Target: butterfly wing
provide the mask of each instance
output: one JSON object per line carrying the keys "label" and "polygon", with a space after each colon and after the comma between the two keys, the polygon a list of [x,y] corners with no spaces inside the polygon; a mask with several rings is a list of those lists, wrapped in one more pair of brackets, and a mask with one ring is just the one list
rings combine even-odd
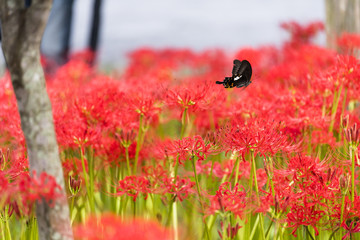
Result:
{"label": "butterfly wing", "polygon": [[252,82],[250,81],[252,74],[252,69],[251,65],[247,60],[243,60],[241,63],[241,64],[238,71],[238,75],[236,80],[236,84],[235,84],[237,88],[245,87],[245,88]]}
{"label": "butterfly wing", "polygon": [[250,81],[252,74],[252,69],[251,65],[247,60],[243,60],[241,63],[240,68],[239,66],[239,71],[238,75],[242,75],[242,78],[246,77],[246,81]]}
{"label": "butterfly wing", "polygon": [[232,74],[233,78],[234,76],[238,76],[239,75],[239,71],[241,66],[241,61],[240,61],[236,59],[233,61],[234,66],[233,67]]}

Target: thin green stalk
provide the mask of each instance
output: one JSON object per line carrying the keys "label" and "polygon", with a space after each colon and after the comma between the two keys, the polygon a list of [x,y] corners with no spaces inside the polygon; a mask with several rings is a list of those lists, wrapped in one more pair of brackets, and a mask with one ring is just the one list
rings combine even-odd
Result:
{"label": "thin green stalk", "polygon": [[[252,239],[250,238],[251,230],[251,226],[252,216],[251,212],[247,214],[247,218],[248,222],[245,226],[244,237],[243,239]],[[253,196],[252,195],[253,187],[253,172],[252,170],[253,166],[251,163],[251,169],[250,173],[249,186],[250,191],[249,192],[249,197]]]}
{"label": "thin green stalk", "polygon": [[259,223],[259,219],[260,215],[258,215],[258,217],[256,219],[254,224],[249,238],[247,239],[253,239],[254,236],[258,225]]}
{"label": "thin green stalk", "polygon": [[125,152],[127,167],[129,177],[130,176],[132,175],[130,164],[129,156],[129,152],[128,148],[130,147],[125,147]]}
{"label": "thin green stalk", "polygon": [[218,214],[219,213],[216,213],[212,215],[209,217],[209,224],[210,222],[209,226],[210,224],[209,231],[210,232],[211,232],[213,227],[215,223],[216,218]]}
{"label": "thin green stalk", "polygon": [[180,139],[183,139],[185,132],[187,124],[187,115],[188,109],[189,108],[185,107],[184,111],[183,111],[181,124],[182,124],[181,128]]}
{"label": "thin green stalk", "polygon": [[355,156],[354,156],[352,143],[350,143],[350,149],[349,147],[350,152],[350,156],[352,164],[351,171],[351,199],[352,203],[354,202],[355,190]]}
{"label": "thin green stalk", "polygon": [[6,240],[4,239],[6,239],[5,236],[5,232],[4,228],[3,219],[0,219],[0,225],[2,237],[2,239]]}
{"label": "thin green stalk", "polygon": [[[252,167],[254,179],[255,188],[257,199],[258,204],[260,204],[259,190],[258,185],[256,171],[256,164],[255,160],[254,151],[252,150],[251,149]],[[263,240],[265,240],[264,227],[263,216],[260,212],[259,214],[260,224],[260,235]]]}
{"label": "thin green stalk", "polygon": [[235,167],[235,177],[234,186],[237,184],[239,176],[239,161],[240,163],[239,157],[236,158]]}
{"label": "thin green stalk", "polygon": [[172,203],[173,210],[172,208],[173,214],[173,224],[174,236],[174,240],[178,240],[179,239],[178,236],[178,223],[177,208],[177,203],[176,201]]}
{"label": "thin green stalk", "polygon": [[310,232],[308,228],[308,226],[304,226],[304,227],[306,231],[308,236],[311,236],[309,237],[313,240],[315,240],[311,233]]}
{"label": "thin green stalk", "polygon": [[133,201],[133,218],[137,217],[136,216],[136,201]]}
{"label": "thin green stalk", "polygon": [[83,171],[84,178],[86,190],[87,190],[87,197],[88,197],[91,210],[91,211],[95,208],[94,205],[94,200],[92,196],[91,195],[91,189],[90,189],[88,177],[85,165],[84,156],[84,151],[83,147],[80,147],[80,154],[81,160]]}
{"label": "thin green stalk", "polygon": [[[204,213],[204,209],[202,201],[202,197],[200,189],[199,182],[196,169],[196,165],[195,161],[196,161],[194,156],[191,156],[193,167],[194,174],[196,185],[197,190],[199,198],[199,200],[202,212]],[[210,237],[207,224],[206,219],[202,220],[204,221],[206,233],[207,239],[210,240]]]}
{"label": "thin green stalk", "polygon": [[[177,207],[176,196],[172,196],[170,201],[167,219],[166,224],[166,226],[169,226],[171,221],[170,222],[172,216],[173,223],[174,237],[175,240],[179,239],[178,238],[178,226]],[[177,155],[177,157],[174,168],[171,167],[172,165],[170,162],[170,171],[172,174],[173,179],[173,183],[176,184],[177,174],[179,162],[179,155]]]}
{"label": "thin green stalk", "polygon": [[222,232],[222,240],[226,240],[227,238],[227,234],[226,227],[227,221],[226,216],[223,217],[224,221],[223,219]]}
{"label": "thin green stalk", "polygon": [[136,174],[137,168],[138,163],[139,153],[141,149],[141,142],[143,131],[143,119],[144,115],[142,114],[140,114],[139,121],[139,128],[137,138],[137,142],[135,155],[134,166],[134,174]]}
{"label": "thin green stalk", "polygon": [[342,232],[341,225],[343,221],[344,213],[345,202],[345,198],[346,194],[341,194],[343,195],[342,197],[341,212],[340,223],[339,227],[340,231],[339,230],[340,234],[341,236],[342,234]]}
{"label": "thin green stalk", "polygon": [[[345,88],[344,93],[343,101],[342,104],[341,119],[343,118],[346,107],[346,103],[348,88]],[[340,126],[339,138],[339,142],[343,141],[342,140],[342,134],[341,134],[343,130],[342,126]]]}
{"label": "thin green stalk", "polygon": [[[273,163],[271,157],[268,157],[269,161],[269,162],[268,166],[269,164],[268,172],[269,180],[271,188],[271,191],[274,202],[275,202],[275,193],[273,181]],[[266,162],[266,159],[265,160]]]}
{"label": "thin green stalk", "polygon": [[89,177],[89,184],[91,195],[91,202],[92,202],[90,206],[91,208],[91,212],[94,213],[95,213],[95,197],[94,192],[95,180],[95,176],[94,172],[95,166],[93,150],[91,147],[88,151],[88,159]]}
{"label": "thin green stalk", "polygon": [[[177,204],[175,196],[174,195],[171,199],[170,205],[169,207],[169,211],[168,222],[172,214],[173,223],[174,237],[175,240],[178,240],[178,221],[177,208]],[[174,178],[173,183],[176,184],[178,168],[179,164],[179,155],[177,155],[177,160],[176,158],[175,166],[173,170],[173,174],[172,174]]]}
{"label": "thin green stalk", "polygon": [[339,89],[338,91],[334,93],[334,97],[333,102],[331,113],[331,122],[329,128],[329,129],[330,134],[333,130],[334,122],[335,122],[335,118],[339,103],[339,101],[342,91],[343,85],[341,84]]}

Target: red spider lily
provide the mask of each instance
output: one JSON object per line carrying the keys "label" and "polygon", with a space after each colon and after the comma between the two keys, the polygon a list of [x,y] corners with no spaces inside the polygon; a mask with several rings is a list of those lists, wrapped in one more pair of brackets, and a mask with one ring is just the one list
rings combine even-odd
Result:
{"label": "red spider lily", "polygon": [[359,145],[360,141],[360,129],[358,128],[356,122],[351,128],[344,130],[344,132],[346,139],[348,142],[350,144],[356,147]]}
{"label": "red spider lily", "polygon": [[[156,165],[158,166],[148,166],[143,168],[143,172],[144,176],[148,178],[151,183],[151,185],[155,187],[156,186],[160,185],[163,181],[169,174],[168,171],[164,170],[162,166],[160,165]],[[156,190],[155,188],[154,191]]]}
{"label": "red spider lily", "polygon": [[28,176],[30,175],[24,174],[20,175],[18,181],[19,191],[26,194],[23,195],[23,203],[27,202],[28,203],[33,203],[37,200],[43,200],[50,201],[56,198],[60,197],[58,191],[61,187],[57,184],[55,178],[43,172],[37,177],[35,170],[32,177]]}
{"label": "red spider lily", "polygon": [[90,65],[81,60],[70,60],[68,63],[58,69],[55,76],[53,76],[53,80],[58,82],[69,81],[73,82],[77,84],[82,83],[88,81],[93,74],[93,70],[90,66]]}
{"label": "red spider lily", "polygon": [[292,228],[293,228],[292,234],[296,237],[297,237],[296,232],[299,226],[303,225],[304,226],[311,226],[313,227],[315,231],[315,235],[319,235],[319,232],[316,226],[317,226],[320,220],[320,219],[326,214],[322,211],[315,210],[315,207],[304,206],[298,205],[293,205],[295,206],[291,207],[290,213],[287,214],[287,221],[289,225],[288,226]]}
{"label": "red spider lily", "polygon": [[290,44],[294,47],[300,44],[306,44],[310,42],[311,38],[312,38],[320,31],[324,30],[324,24],[321,22],[314,22],[309,24],[305,26],[302,26],[296,22],[292,21],[290,22],[283,23],[282,22],[281,27],[286,30],[291,34],[291,37]]}
{"label": "red spider lily", "polygon": [[345,223],[345,222],[341,225],[347,232],[342,238],[342,240],[349,238],[351,239],[351,237],[353,233],[357,233],[360,232],[360,223],[357,221],[349,221],[349,223]]}
{"label": "red spider lily", "polygon": [[166,145],[164,150],[166,154],[174,157],[174,166],[177,160],[175,159],[178,158],[179,164],[182,164],[191,157],[195,157],[196,156],[198,160],[205,160],[206,156],[215,152],[211,149],[212,145],[211,143],[205,143],[202,137],[198,136],[193,136],[195,137],[188,137],[181,139],[183,140],[178,140],[172,141],[167,144]]}
{"label": "red spider lily", "polygon": [[[295,232],[300,225],[311,226],[315,229],[316,234],[318,234],[318,227],[323,217],[332,212],[332,207],[339,203],[341,198],[341,192],[339,188],[339,180],[337,176],[341,171],[336,169],[330,170],[326,162],[321,162],[317,159],[314,159],[310,157],[300,156],[290,159],[287,170],[276,172],[278,173],[274,179],[275,191],[278,197],[289,200],[286,204],[290,209],[287,215],[286,221],[293,230],[292,234],[296,235]],[[283,211],[286,210],[282,206]]]}
{"label": "red spider lily", "polygon": [[4,146],[9,144],[9,142],[14,145],[23,146],[25,145],[25,139],[21,129],[20,120],[19,114],[17,110],[17,106],[14,92],[11,84],[10,77],[7,72],[0,80],[0,84],[3,86],[0,90],[0,117],[1,129],[0,140],[3,145]]}
{"label": "red spider lily", "polygon": [[168,90],[165,101],[166,101],[167,105],[171,106],[175,106],[179,108],[182,112],[180,117],[181,117],[185,109],[189,109],[191,111],[195,111],[198,107],[199,102],[205,98],[206,94],[206,87],[202,85],[197,85],[190,88],[182,87],[183,88],[177,87],[176,89],[172,90]]}
{"label": "red spider lily", "polygon": [[293,144],[289,141],[289,137],[282,131],[283,127],[281,123],[260,121],[251,119],[247,123],[243,121],[233,121],[231,127],[223,128],[220,132],[223,142],[228,146],[229,150],[236,151],[240,152],[243,156],[248,153],[251,149],[255,152],[255,156],[258,152],[263,155],[272,155],[280,151],[286,152],[290,153],[298,150],[298,146]]}
{"label": "red spider lily", "polygon": [[[62,164],[64,171],[64,175],[68,177],[68,176],[73,175],[77,176],[81,176],[83,172],[81,159],[74,157],[72,158],[63,160],[62,163]],[[86,158],[84,158],[85,168],[88,173],[88,162]]]}
{"label": "red spider lily", "polygon": [[60,115],[54,115],[54,120],[56,127],[57,139],[60,144],[65,147],[71,147],[76,148],[80,147],[83,148],[87,146],[93,145],[99,140],[100,134],[100,126],[90,122],[93,121],[89,117],[87,108],[79,106],[76,102],[74,106],[66,112],[63,113],[54,111]]}
{"label": "red spider lily", "polygon": [[171,240],[172,236],[170,230],[165,229],[158,223],[154,221],[150,220],[138,219],[128,220],[124,220],[118,216],[110,214],[104,214],[99,217],[91,217],[82,225],[78,225],[74,227],[74,234],[76,239],[97,240],[126,240],[130,239],[135,240]]}
{"label": "red spider lily", "polygon": [[[233,226],[232,228],[230,223],[226,229],[227,237],[228,235],[231,239],[235,238],[238,232],[238,230],[243,226],[239,226],[238,222],[234,227]],[[221,239],[223,239],[222,233],[218,229],[218,233]],[[223,230],[223,222],[221,222],[221,227]]]}
{"label": "red spider lily", "polygon": [[161,188],[162,188],[161,192],[170,194],[175,198],[173,199],[177,199],[181,202],[187,198],[190,193],[195,193],[195,190],[192,188],[195,186],[195,182],[193,182],[188,178],[180,178],[178,175],[176,179],[174,182],[174,178],[164,178],[162,184]]}
{"label": "red spider lily", "polygon": [[230,182],[223,182],[219,187],[219,189],[214,196],[211,197],[210,201],[210,205],[207,211],[209,215],[213,214],[218,211],[223,212],[232,212],[236,216],[242,218],[244,212],[247,205],[247,201],[246,197],[247,195],[244,187],[237,184],[232,188]]}
{"label": "red spider lily", "polygon": [[31,210],[36,201],[46,201],[51,204],[53,200],[63,196],[59,193],[60,186],[56,182],[55,178],[43,172],[38,176],[35,171],[31,177],[28,173],[22,173],[18,175],[15,179],[8,178],[4,173],[0,171],[0,189],[2,193],[0,200],[1,202],[6,204],[11,205],[16,208],[17,215],[28,216],[31,212]]}
{"label": "red spider lily", "polygon": [[[214,163],[214,164],[211,162],[205,163],[207,164],[202,164],[202,162],[198,161],[196,163],[196,168],[197,174],[201,174],[210,175],[212,169],[212,175],[216,177],[221,178],[225,175],[225,173],[220,164],[221,163],[215,162]],[[213,164],[213,166],[211,165]]]}
{"label": "red spider lily", "polygon": [[137,201],[136,200],[139,194],[140,193],[144,194],[145,199],[147,198],[147,194],[150,193],[150,184],[149,180],[144,177],[132,176],[128,176],[121,180],[120,179],[119,184],[117,187],[117,195],[121,196],[125,194],[133,198],[133,201]]}
{"label": "red spider lily", "polygon": [[160,107],[155,105],[157,105],[157,104],[155,100],[152,95],[138,94],[134,93],[133,95],[126,100],[128,102],[128,106],[129,110],[135,111],[138,115],[142,114],[148,122],[154,119],[158,115],[160,111]]}
{"label": "red spider lily", "polygon": [[341,48],[343,52],[350,55],[354,53],[355,50],[360,48],[360,35],[355,33],[345,33],[347,32],[343,33],[342,34],[337,40],[337,43],[340,48]]}

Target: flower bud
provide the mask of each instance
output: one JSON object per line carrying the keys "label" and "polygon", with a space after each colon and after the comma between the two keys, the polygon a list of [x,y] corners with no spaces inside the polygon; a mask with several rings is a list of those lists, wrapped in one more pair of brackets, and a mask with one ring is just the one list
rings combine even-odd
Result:
{"label": "flower bud", "polygon": [[81,182],[82,182],[80,178],[76,180],[76,179],[71,176],[69,178],[69,189],[72,195],[76,195],[80,190],[81,186]]}
{"label": "flower bud", "polygon": [[347,129],[348,128],[349,120],[349,115],[345,115],[347,116],[341,118],[341,125],[343,129]]}
{"label": "flower bud", "polygon": [[342,175],[341,174],[339,181],[340,189],[343,195],[347,195],[346,194],[348,190],[349,184],[349,180],[346,176]]}

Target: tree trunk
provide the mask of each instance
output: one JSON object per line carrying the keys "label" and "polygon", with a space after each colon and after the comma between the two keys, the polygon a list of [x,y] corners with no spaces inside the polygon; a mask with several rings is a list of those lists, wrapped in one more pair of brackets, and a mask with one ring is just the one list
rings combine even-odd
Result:
{"label": "tree trunk", "polygon": [[26,8],[24,0],[0,0],[0,17],[2,29],[2,47],[7,65],[10,73],[13,86],[16,97],[21,120],[21,126],[25,136],[30,167],[30,172],[35,170],[37,174],[44,172],[55,177],[56,181],[62,188],[62,193],[64,197],[56,200],[51,207],[46,201],[38,201],[36,205],[36,213],[39,231],[39,238],[44,240],[53,239],[73,239],[69,216],[69,210],[64,187],[64,180],[53,123],[52,110],[50,101],[46,90],[44,74],[40,61],[40,44],[51,6],[52,0],[33,0],[30,6]]}
{"label": "tree trunk", "polygon": [[360,0],[325,0],[326,6],[326,24],[327,40],[327,44],[329,48],[338,50],[336,40],[341,34],[345,32],[352,33],[360,33]]}

